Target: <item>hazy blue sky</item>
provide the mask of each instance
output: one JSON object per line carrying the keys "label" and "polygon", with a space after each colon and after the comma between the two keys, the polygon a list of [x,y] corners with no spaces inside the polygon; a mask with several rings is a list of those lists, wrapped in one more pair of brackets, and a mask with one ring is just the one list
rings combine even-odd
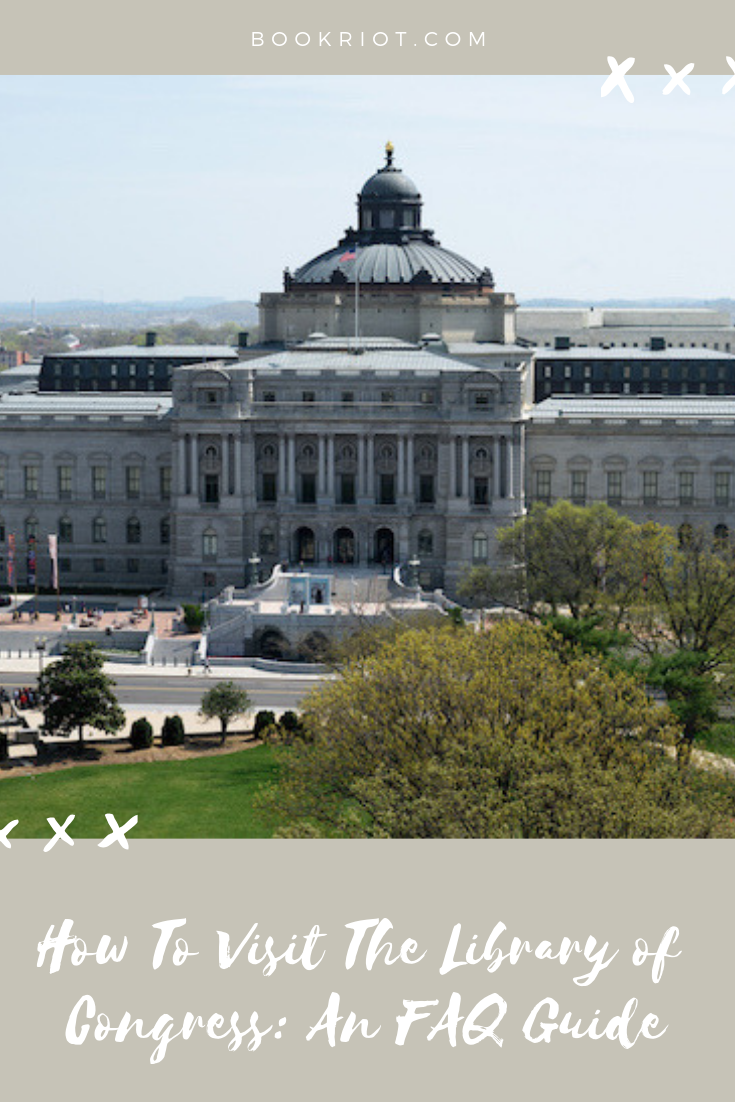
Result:
{"label": "hazy blue sky", "polygon": [[355,216],[355,193],[382,161],[383,143],[393,140],[398,164],[417,182],[424,198],[424,224],[434,229],[443,244],[494,271],[499,289],[515,291],[518,297],[735,296],[735,92],[722,96],[723,78],[687,78],[693,94],[661,95],[667,76],[627,78],[637,100],[630,106],[618,91],[601,100],[599,77],[0,77],[2,255],[0,300],[103,298],[108,301],[205,295],[255,299],[260,290],[279,290],[284,266],[294,267],[333,245]]}

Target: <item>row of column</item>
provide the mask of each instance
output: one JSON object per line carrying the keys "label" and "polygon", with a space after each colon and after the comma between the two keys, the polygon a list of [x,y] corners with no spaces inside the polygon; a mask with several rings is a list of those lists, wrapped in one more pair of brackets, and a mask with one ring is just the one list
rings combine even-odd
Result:
{"label": "row of column", "polygon": [[[490,491],[492,498],[515,497],[520,483],[520,430],[512,435],[492,437],[492,480]],[[470,434],[451,434],[449,441],[449,482],[451,498],[467,498],[470,494]],[[242,491],[242,440],[238,434],[224,433],[220,436],[221,462],[221,491],[223,495],[240,495]],[[179,484],[187,494],[198,494],[200,478],[199,451],[199,434],[191,433],[179,437]],[[358,436],[357,474],[356,487],[357,497],[375,497],[375,435]],[[318,438],[317,493],[319,497],[335,498],[335,435],[320,434]],[[279,496],[295,497],[296,491],[296,435],[292,433],[280,438],[278,452],[278,482]],[[396,491],[399,497],[413,492],[412,477],[415,468],[414,439],[412,435],[399,435],[398,442]],[[212,440],[212,433],[206,433],[207,441]]]}
{"label": "row of column", "polygon": [[[242,441],[239,435],[231,433],[222,433],[219,438],[221,462],[219,466],[220,482],[220,490],[223,495],[238,496],[242,493]],[[199,433],[180,435],[178,444],[179,452],[179,485],[187,495],[193,494],[198,495],[200,487]],[[212,434],[206,433],[207,442],[212,442]]]}

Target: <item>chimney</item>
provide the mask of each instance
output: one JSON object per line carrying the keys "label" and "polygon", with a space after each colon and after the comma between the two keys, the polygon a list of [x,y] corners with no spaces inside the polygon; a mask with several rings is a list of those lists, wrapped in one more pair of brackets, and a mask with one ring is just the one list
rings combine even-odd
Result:
{"label": "chimney", "polygon": [[145,335],[145,347],[150,348],[155,347],[157,339],[157,333],[154,331],[147,331]]}
{"label": "chimney", "polygon": [[248,348],[249,332],[247,331],[239,331],[237,337],[237,346],[240,350]]}

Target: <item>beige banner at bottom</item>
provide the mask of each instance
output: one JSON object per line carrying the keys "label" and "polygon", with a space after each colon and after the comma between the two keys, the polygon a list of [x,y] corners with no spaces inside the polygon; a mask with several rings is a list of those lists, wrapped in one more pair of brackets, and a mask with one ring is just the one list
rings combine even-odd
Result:
{"label": "beige banner at bottom", "polygon": [[3,1094],[14,1102],[35,1100],[243,1098],[349,1100],[414,1098],[685,1099],[731,1094],[733,853],[731,842],[382,842],[131,841],[130,850],[81,841],[44,852],[41,841],[19,841],[1,850],[3,979],[0,1020]]}

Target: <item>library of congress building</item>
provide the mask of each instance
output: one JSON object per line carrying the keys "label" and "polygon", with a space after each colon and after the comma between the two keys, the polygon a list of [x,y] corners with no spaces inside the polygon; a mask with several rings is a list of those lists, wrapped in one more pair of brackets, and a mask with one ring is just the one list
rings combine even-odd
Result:
{"label": "library of congress building", "polygon": [[543,311],[518,308],[512,293],[497,289],[492,271],[443,247],[423,222],[423,198],[387,146],[384,164],[359,191],[356,224],[332,248],[284,276],[282,291],[261,295],[259,344],[243,335],[237,348],[159,346],[151,333],[145,345],[47,356],[37,374],[9,370],[0,375],[0,577],[6,582],[8,536],[15,536],[18,583],[25,584],[26,549],[36,543],[40,585],[50,581],[47,534],[58,534],[61,588],[159,590],[197,599],[246,584],[256,566],[262,576],[275,562],[384,568],[413,560],[422,585],[452,590],[466,566],[496,560],[498,528],[514,522],[534,500],[604,501],[636,518],[704,528],[723,537],[732,529],[735,492],[735,336],[729,318],[707,310],[647,311]]}

